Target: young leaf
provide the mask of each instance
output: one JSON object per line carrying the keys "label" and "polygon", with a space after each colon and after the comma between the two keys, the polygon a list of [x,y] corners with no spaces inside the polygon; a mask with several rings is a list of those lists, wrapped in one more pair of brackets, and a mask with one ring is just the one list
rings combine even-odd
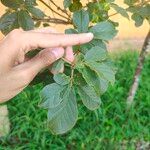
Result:
{"label": "young leaf", "polygon": [[22,10],[18,12],[18,17],[19,25],[25,30],[30,30],[34,28],[34,22],[28,12],[24,10]]}
{"label": "young leaf", "polygon": [[123,16],[124,17],[128,19],[129,19],[129,16],[127,12],[124,8],[121,7],[116,4],[112,3],[111,6],[112,7],[117,11],[115,12],[117,12]]}
{"label": "young leaf", "polygon": [[94,37],[95,39],[108,40],[112,39],[117,33],[117,31],[116,31],[114,26],[112,25],[113,24],[107,21],[102,22],[96,24],[96,25],[89,29],[91,30],[88,30],[94,34]]}
{"label": "young leaf", "polygon": [[54,77],[54,79],[57,84],[64,85],[69,84],[70,80],[70,77],[66,75],[63,73],[58,73],[60,74],[55,74]]}
{"label": "young leaf", "polygon": [[74,11],[73,18],[73,23],[76,27],[79,32],[87,32],[88,30],[89,21],[89,17],[88,12],[82,9],[82,10],[75,12]]}
{"label": "young leaf", "polygon": [[62,90],[63,92],[64,87],[58,84],[54,83],[53,83],[51,84],[50,84],[44,87],[40,94],[43,102],[41,105],[41,107],[46,108],[53,108],[59,105],[62,100],[61,95]]}
{"label": "young leaf", "polygon": [[83,85],[85,86],[79,86],[78,89],[78,93],[83,103],[88,109],[93,110],[97,109],[100,105],[101,101],[100,97],[98,96],[97,95],[93,88],[92,87],[88,85]]}
{"label": "young leaf", "polygon": [[35,7],[31,6],[28,6],[26,7],[29,12],[35,17],[40,19],[44,18],[45,14],[39,9]]}
{"label": "young leaf", "polygon": [[88,60],[93,61],[98,61],[99,62],[105,60],[107,57],[107,51],[106,50],[101,48],[101,47],[96,46],[92,48],[85,54],[84,60],[85,58],[85,61],[90,61]]}
{"label": "young leaf", "polygon": [[62,134],[70,130],[75,124],[77,120],[78,116],[77,104],[76,99],[76,95],[74,90],[72,87],[71,90],[68,86],[68,88],[64,93],[62,103],[58,106],[54,108],[48,110],[48,119],[49,123],[48,124],[50,129],[53,134]]}

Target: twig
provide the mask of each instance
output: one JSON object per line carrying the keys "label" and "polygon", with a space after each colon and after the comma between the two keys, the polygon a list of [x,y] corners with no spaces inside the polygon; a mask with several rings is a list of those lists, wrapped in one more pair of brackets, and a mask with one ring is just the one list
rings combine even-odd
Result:
{"label": "twig", "polygon": [[73,23],[71,22],[60,19],[56,18],[52,18],[50,17],[48,18],[39,19],[37,18],[32,18],[33,20],[38,21],[52,23],[57,24],[61,24],[68,25]]}
{"label": "twig", "polygon": [[138,59],[138,62],[137,67],[135,72],[134,77],[133,83],[130,89],[129,94],[127,100],[127,108],[130,108],[131,104],[132,105],[137,89],[138,89],[140,77],[144,63],[145,57],[146,57],[147,49],[150,43],[150,29],[147,35],[141,51],[140,55]]}
{"label": "twig", "polygon": [[58,15],[68,20],[70,19],[65,16],[59,13],[52,8],[45,2],[42,0],[38,0],[42,3],[53,12]]}

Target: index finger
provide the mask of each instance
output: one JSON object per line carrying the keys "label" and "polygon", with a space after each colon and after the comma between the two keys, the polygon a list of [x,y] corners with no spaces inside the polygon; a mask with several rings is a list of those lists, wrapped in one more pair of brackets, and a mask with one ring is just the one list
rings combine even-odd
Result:
{"label": "index finger", "polygon": [[22,43],[27,45],[27,47],[38,47],[45,48],[52,47],[50,48],[57,47],[61,47],[72,46],[82,44],[89,42],[93,39],[93,34],[91,33],[74,34],[66,34],[50,33],[52,34],[45,33],[29,32],[25,32],[21,42]]}

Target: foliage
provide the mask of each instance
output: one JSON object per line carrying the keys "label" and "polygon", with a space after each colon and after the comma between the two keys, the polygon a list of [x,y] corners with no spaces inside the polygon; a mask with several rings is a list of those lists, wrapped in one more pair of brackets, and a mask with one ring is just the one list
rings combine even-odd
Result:
{"label": "foliage", "polygon": [[[114,9],[123,16],[129,19],[128,15],[127,10],[133,13],[132,17],[135,21],[137,26],[141,25],[144,19],[150,20],[149,17],[149,6],[148,2],[140,2],[136,0],[134,1],[125,0],[125,3],[129,6],[126,10],[114,3],[114,0],[94,0],[85,4],[87,5],[82,4],[80,0],[64,0],[64,7],[63,9],[59,7],[51,0],[49,1],[53,4],[63,13],[61,14],[52,9],[51,6],[42,0],[38,0],[42,3],[55,13],[61,17],[66,20],[56,19],[55,17],[54,21],[58,21],[65,24],[72,24],[74,28],[72,29],[66,29],[66,34],[77,33],[82,33],[91,32],[94,34],[94,38],[89,44],[79,45],[74,47],[75,61],[71,64],[66,63],[61,59],[56,62],[50,69],[58,73],[61,67],[65,65],[65,69],[64,73],[58,74],[54,76],[53,80],[55,83],[50,84],[43,88],[41,92],[41,96],[43,100],[42,107],[48,109],[48,120],[50,129],[53,133],[57,134],[61,134],[66,132],[72,128],[75,124],[78,118],[77,103],[81,99],[83,103],[88,109],[93,110],[97,109],[101,103],[101,96],[108,88],[109,84],[113,85],[115,81],[115,72],[116,72],[108,55],[106,47],[106,42],[114,38],[117,33],[116,27],[116,23],[110,20],[109,12],[110,8]],[[0,30],[5,34],[6,34],[15,28],[21,27],[25,30],[32,30],[35,26],[38,27],[42,22],[45,27],[45,19],[48,23],[48,26],[51,21],[47,15],[37,7],[37,0],[14,0],[13,2],[10,0],[1,0],[1,3],[7,7],[6,13],[1,17],[0,22]]]}
{"label": "foliage", "polygon": [[88,150],[93,149],[97,150],[102,149],[108,149],[114,150],[118,149],[135,150],[139,144],[144,145],[140,147],[148,148],[148,144],[150,140],[150,124],[149,115],[150,101],[149,103],[150,95],[149,93],[150,89],[150,80],[149,76],[150,72],[149,65],[150,67],[150,56],[147,57],[145,63],[142,74],[138,91],[135,98],[135,104],[130,111],[126,111],[125,104],[126,106],[126,94],[130,86],[132,77],[134,73],[136,67],[136,63],[138,58],[138,53],[131,50],[127,52],[123,53],[113,54],[115,65],[118,69],[116,76],[116,81],[114,86],[110,86],[106,93],[101,97],[103,100],[100,108],[93,112],[89,111],[83,106],[81,102],[78,103],[78,107],[79,111],[78,121],[74,128],[69,132],[63,135],[54,136],[49,133],[49,129],[45,121],[47,116],[47,111],[42,109],[38,106],[40,99],[39,93],[43,86],[44,85],[37,85],[33,87],[29,87],[15,98],[11,101],[8,104],[10,119],[12,127],[9,135],[5,138],[0,140],[0,150],[6,150],[30,149],[34,150],[43,149],[54,149],[58,150],[75,149],[86,149]]}

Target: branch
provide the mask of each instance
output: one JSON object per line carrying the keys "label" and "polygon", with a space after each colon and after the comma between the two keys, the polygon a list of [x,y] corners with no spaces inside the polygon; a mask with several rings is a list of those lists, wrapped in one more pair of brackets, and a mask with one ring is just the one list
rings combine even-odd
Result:
{"label": "branch", "polygon": [[150,29],[147,35],[141,51],[140,55],[138,59],[138,62],[137,67],[135,72],[134,77],[133,83],[130,89],[128,98],[127,99],[127,107],[130,108],[130,107],[133,103],[134,98],[139,85],[140,76],[143,68],[145,58],[147,53],[147,49],[150,43]]}
{"label": "branch", "polygon": [[70,16],[65,9],[63,9],[57,5],[56,4],[53,0],[48,0],[58,9],[56,10],[61,10],[61,12],[62,12],[68,16],[70,19]]}
{"label": "branch", "polygon": [[42,19],[34,18],[35,17],[31,18],[35,21],[39,21],[44,22],[57,24],[61,24],[68,25],[73,23],[70,21],[66,21],[61,19],[55,18],[50,18],[52,17]]}
{"label": "branch", "polygon": [[38,0],[43,4],[53,12],[58,15],[68,20],[70,19],[65,16],[59,13],[52,8],[45,2],[42,0]]}

